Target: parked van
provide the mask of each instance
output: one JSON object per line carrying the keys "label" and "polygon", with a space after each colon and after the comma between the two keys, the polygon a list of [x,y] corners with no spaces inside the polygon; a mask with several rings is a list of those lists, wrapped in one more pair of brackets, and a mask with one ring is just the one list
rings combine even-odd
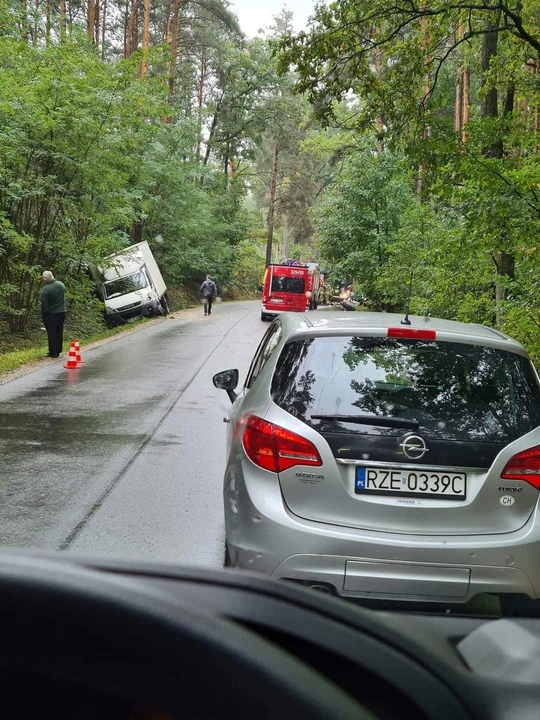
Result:
{"label": "parked van", "polygon": [[166,315],[169,311],[166,285],[148,243],[142,242],[127,248],[104,259],[98,270],[98,291],[104,302],[106,319],[109,326],[122,323],[137,317],[156,315]]}
{"label": "parked van", "polygon": [[262,297],[261,320],[266,321],[284,312],[304,312],[309,309],[311,296],[311,280],[308,267],[304,265],[282,265],[272,264],[267,267],[263,282]]}

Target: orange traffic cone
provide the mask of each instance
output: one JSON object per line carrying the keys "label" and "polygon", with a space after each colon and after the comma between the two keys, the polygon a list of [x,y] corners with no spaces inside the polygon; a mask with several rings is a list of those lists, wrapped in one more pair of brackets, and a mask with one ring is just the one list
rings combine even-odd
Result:
{"label": "orange traffic cone", "polygon": [[75,349],[76,353],[76,359],[79,364],[85,363],[82,359],[80,345],[79,341],[77,338],[74,342]]}
{"label": "orange traffic cone", "polygon": [[75,348],[75,343],[71,341],[67,362],[62,366],[66,369],[79,369],[79,364],[77,360],[77,354]]}

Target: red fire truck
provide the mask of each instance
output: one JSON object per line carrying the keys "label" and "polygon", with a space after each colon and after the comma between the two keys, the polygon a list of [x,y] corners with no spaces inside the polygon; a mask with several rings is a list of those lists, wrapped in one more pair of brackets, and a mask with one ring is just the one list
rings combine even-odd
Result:
{"label": "red fire truck", "polygon": [[262,289],[262,297],[261,320],[269,320],[282,312],[304,312],[310,309],[316,309],[319,302],[320,272],[316,264],[305,265],[299,264],[272,264],[267,267],[264,278]]}

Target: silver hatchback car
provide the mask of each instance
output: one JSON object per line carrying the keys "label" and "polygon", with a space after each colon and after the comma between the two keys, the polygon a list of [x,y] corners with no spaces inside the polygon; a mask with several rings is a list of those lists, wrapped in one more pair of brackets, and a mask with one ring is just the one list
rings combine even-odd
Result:
{"label": "silver hatchback car", "polygon": [[540,599],[540,522],[538,512],[540,481],[540,382],[526,351],[518,342],[488,327],[414,316],[406,326],[401,315],[359,312],[318,314],[283,314],[272,323],[257,350],[243,388],[237,395],[238,370],[227,370],[213,377],[215,386],[226,390],[233,401],[228,428],[228,457],[224,483],[227,554],[231,565],[327,589],[344,597],[465,603],[479,593],[518,594]]}

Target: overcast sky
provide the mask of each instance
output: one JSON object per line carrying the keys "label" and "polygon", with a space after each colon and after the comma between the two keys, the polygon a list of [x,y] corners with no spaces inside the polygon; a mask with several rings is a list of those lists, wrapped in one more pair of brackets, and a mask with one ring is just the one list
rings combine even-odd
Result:
{"label": "overcast sky", "polygon": [[278,15],[285,6],[294,12],[294,22],[296,30],[305,29],[308,17],[312,14],[314,7],[314,0],[289,0],[289,3],[282,0],[255,0],[256,6],[254,6],[253,0],[231,0],[232,9],[237,13],[241,27],[248,37],[256,36],[260,28],[271,25],[273,16]]}

